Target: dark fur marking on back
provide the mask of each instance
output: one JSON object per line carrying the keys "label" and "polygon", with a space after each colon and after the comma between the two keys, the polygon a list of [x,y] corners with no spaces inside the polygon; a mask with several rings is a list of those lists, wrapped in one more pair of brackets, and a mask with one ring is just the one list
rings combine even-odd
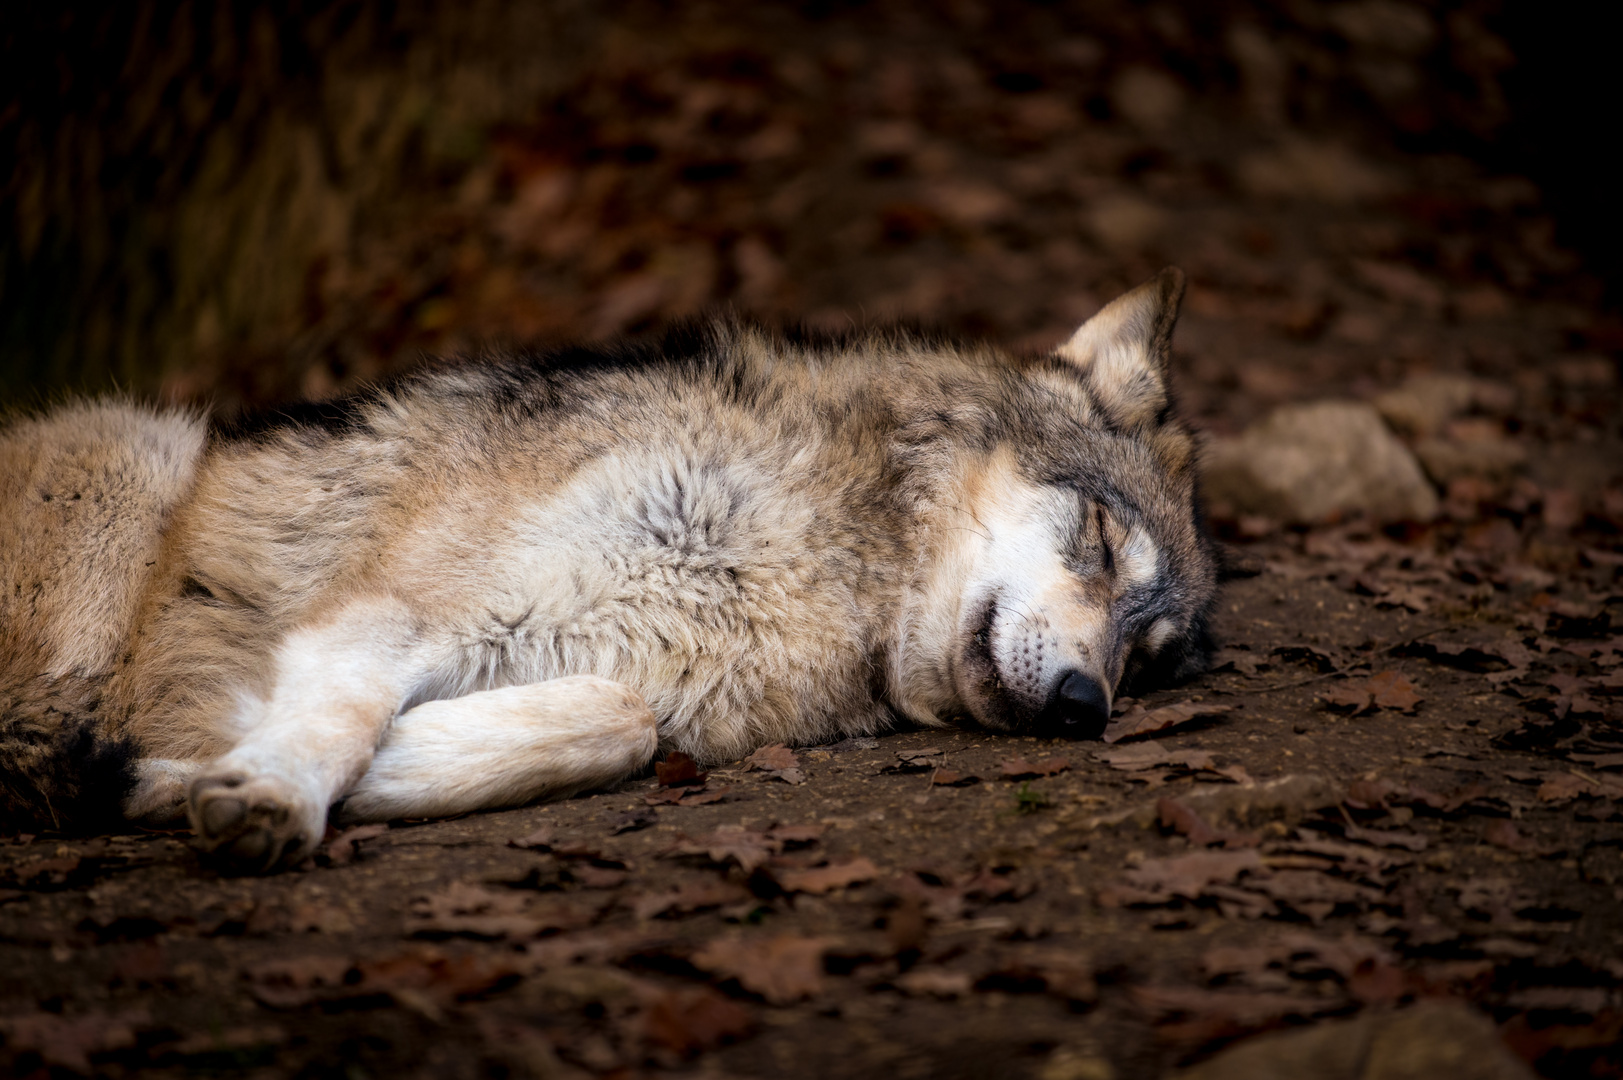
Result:
{"label": "dark fur marking on back", "polygon": [[211,419],[210,441],[265,441],[279,435],[293,433],[340,437],[370,431],[365,419],[366,409],[376,401],[384,389],[377,386],[337,398],[323,401],[293,403],[269,409],[249,411],[229,418]]}

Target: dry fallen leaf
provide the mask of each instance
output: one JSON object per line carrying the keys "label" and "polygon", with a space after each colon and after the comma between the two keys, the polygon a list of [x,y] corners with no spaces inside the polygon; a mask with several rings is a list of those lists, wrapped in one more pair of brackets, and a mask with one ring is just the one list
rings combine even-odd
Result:
{"label": "dry fallen leaf", "polygon": [[1345,1007],[1338,998],[1310,997],[1273,993],[1208,990],[1193,987],[1135,986],[1128,990],[1131,1001],[1161,1023],[1178,1016],[1205,1018],[1236,1029],[1269,1025],[1287,1017],[1307,1017],[1339,1011]]}
{"label": "dry fallen leaf", "polygon": [[1397,709],[1404,712],[1413,713],[1423,698],[1408,679],[1395,671],[1384,671],[1372,675],[1367,685],[1375,705],[1381,708]]}
{"label": "dry fallen leaf", "polygon": [[708,774],[700,772],[696,761],[686,754],[679,751],[672,751],[664,761],[655,763],[655,771],[658,783],[661,787],[670,787],[704,783]]}
{"label": "dry fallen leaf", "polygon": [[914,968],[892,980],[893,984],[904,993],[916,997],[956,998],[968,993],[972,988],[974,980],[968,972],[941,968]]}
{"label": "dry fallen leaf", "polygon": [[1539,786],[1536,793],[1539,800],[1546,802],[1562,802],[1569,801],[1579,796],[1596,793],[1595,784],[1572,773],[1560,773],[1552,775]]}
{"label": "dry fallen leaf", "polygon": [[343,866],[354,860],[360,842],[385,834],[390,827],[386,824],[372,824],[354,827],[341,832],[326,843],[322,852],[328,862],[333,866]]}
{"label": "dry fallen leaf", "polygon": [[1181,896],[1194,900],[1208,885],[1233,882],[1243,874],[1263,871],[1264,865],[1256,850],[1245,849],[1234,851],[1199,851],[1177,856],[1147,860],[1128,871],[1124,878],[1131,887],[1150,893]]}
{"label": "dry fallen leaf", "polygon": [[766,834],[769,838],[781,844],[787,849],[809,846],[818,842],[828,827],[821,824],[811,824],[793,825],[774,823],[767,829]]}
{"label": "dry fallen leaf", "polygon": [[1018,779],[1051,776],[1073,768],[1069,759],[1058,757],[1032,762],[1022,757],[1016,757],[1003,762],[1000,768],[1000,776],[1004,779]]}
{"label": "dry fallen leaf", "polygon": [[1112,719],[1101,738],[1107,743],[1114,743],[1130,738],[1143,736],[1232,711],[1232,707],[1198,702],[1186,702],[1147,710],[1136,704],[1120,716]]}
{"label": "dry fallen leaf", "polygon": [[671,989],[650,990],[645,997],[641,1020],[642,1034],[647,1041],[685,1058],[744,1038],[754,1030],[754,1019],[746,1007],[704,985]]}
{"label": "dry fallen leaf", "polygon": [[1004,989],[1020,992],[1042,991],[1076,1005],[1091,1003],[1097,999],[1098,990],[1092,965],[1085,956],[1064,948],[1042,945],[1027,945],[1011,955],[1004,956],[980,979],[979,986],[984,989]]}
{"label": "dry fallen leaf", "polygon": [[1393,649],[1392,655],[1422,657],[1440,665],[1481,673],[1509,670],[1525,669],[1532,659],[1531,650],[1512,638],[1490,639],[1484,638],[1467,641],[1447,641],[1429,638],[1403,644]]}
{"label": "dry fallen leaf", "polygon": [[517,977],[521,971],[511,953],[447,953],[433,947],[418,947],[385,957],[359,960],[354,966],[360,977],[342,996],[363,997],[382,993],[390,995],[395,1001],[432,1017],[439,1008],[460,1001],[476,998]]}
{"label": "dry fallen leaf", "polygon": [[685,883],[667,891],[638,896],[631,907],[638,919],[646,920],[670,914],[684,914],[743,902],[749,898],[748,892],[737,882],[704,880]]}
{"label": "dry fallen leaf", "polygon": [[496,890],[464,882],[456,882],[435,893],[417,897],[411,901],[408,931],[417,936],[462,936],[486,939],[505,938],[519,940],[538,936],[547,931],[578,929],[590,924],[594,913],[583,908],[559,906],[544,908],[533,905],[531,894],[511,889]]}
{"label": "dry fallen leaf", "polygon": [[1383,891],[1316,870],[1276,869],[1246,880],[1246,888],[1286,905],[1316,921],[1330,914],[1335,907],[1345,905],[1357,908],[1380,901],[1385,895]]}
{"label": "dry fallen leaf", "polygon": [[787,892],[821,894],[862,882],[870,881],[879,875],[879,870],[872,861],[865,857],[858,857],[840,862],[807,869],[781,870],[774,875],[780,886]]}
{"label": "dry fallen leaf", "polygon": [[245,971],[253,997],[267,1007],[282,1009],[298,1007],[322,997],[337,994],[346,984],[346,978],[355,965],[349,958],[327,955],[308,955],[271,960],[250,966]]}
{"label": "dry fallen leaf", "polygon": [[1426,837],[1412,832],[1384,829],[1367,829],[1349,823],[1343,826],[1343,834],[1347,839],[1380,847],[1390,847],[1413,851],[1423,850],[1430,844]]}
{"label": "dry fallen leaf", "polygon": [[799,768],[800,762],[796,755],[783,743],[760,748],[743,760],[748,768],[764,771],[776,771]]}
{"label": "dry fallen leaf", "polygon": [[508,841],[508,846],[522,849],[543,850],[550,850],[556,836],[556,827],[548,822],[540,826],[535,830],[524,837]]}
{"label": "dry fallen leaf", "polygon": [[1211,670],[1214,673],[1230,670],[1246,676],[1255,676],[1261,666],[1265,666],[1266,662],[1263,658],[1254,655],[1249,649],[1230,648],[1219,649],[1213,658]]}
{"label": "dry fallen leaf", "polygon": [[728,787],[701,791],[691,791],[681,799],[678,805],[706,805],[724,801],[734,798],[735,792],[733,788]]}
{"label": "dry fallen leaf", "polygon": [[1370,710],[1372,706],[1372,695],[1364,684],[1344,684],[1332,687],[1322,693],[1323,699],[1328,707],[1337,710],[1358,714]]}
{"label": "dry fallen leaf", "polygon": [[1366,713],[1378,708],[1395,709],[1412,714],[1423,699],[1409,680],[1395,671],[1384,671],[1375,674],[1362,683],[1341,685],[1322,692],[1321,696],[1327,707],[1356,714]]}
{"label": "dry fallen leaf", "polygon": [[291,1036],[283,1029],[274,1025],[250,1025],[212,1030],[187,1036],[176,1042],[164,1046],[164,1052],[172,1052],[184,1058],[205,1055],[239,1055],[285,1044]]}
{"label": "dry fallen leaf", "polygon": [[1169,828],[1187,837],[1192,845],[1203,847],[1218,845],[1231,849],[1256,847],[1261,839],[1254,834],[1220,831],[1212,827],[1192,809],[1179,801],[1169,798],[1162,798],[1157,801],[1157,811],[1159,822],[1163,828]]}
{"label": "dry fallen leaf", "polygon": [[29,1050],[36,1053],[44,1064],[86,1075],[96,1072],[89,1059],[90,1055],[129,1048],[136,1044],[136,1029],[149,1023],[148,1015],[139,1009],[116,1015],[93,1013],[71,1016],[42,1012],[0,1018],[0,1033],[4,1033],[7,1058]]}
{"label": "dry fallen leaf", "polygon": [[606,889],[615,888],[623,884],[628,875],[628,871],[622,867],[596,865],[592,862],[588,861],[570,865],[568,872],[570,879],[589,889]]}
{"label": "dry fallen leaf", "polygon": [[1215,763],[1210,752],[1195,749],[1176,751],[1170,751],[1158,743],[1145,743],[1117,749],[1094,751],[1093,756],[1111,767],[1125,771],[1142,771],[1162,767],[1184,767],[1195,770],[1212,768]]}
{"label": "dry fallen leaf", "polygon": [[721,938],[709,942],[692,957],[693,966],[725,979],[735,979],[743,989],[760,996],[772,1004],[785,1005],[820,993],[823,983],[823,956],[829,944],[826,938],[782,934],[767,938]]}
{"label": "dry fallen leaf", "polygon": [[657,811],[651,808],[644,810],[634,810],[619,814],[610,820],[610,829],[611,835],[620,835],[641,830],[657,824],[658,820]]}
{"label": "dry fallen leaf", "polygon": [[1535,840],[1523,833],[1512,820],[1504,818],[1496,818],[1490,822],[1484,830],[1483,837],[1489,844],[1510,851],[1526,854],[1541,854],[1545,851]]}
{"label": "dry fallen leaf", "polygon": [[708,836],[695,839],[684,839],[671,849],[670,855],[702,855],[717,863],[735,862],[745,875],[751,873],[782,849],[782,843],[765,834],[736,825],[719,827]]}
{"label": "dry fallen leaf", "polygon": [[934,746],[915,750],[896,751],[897,764],[884,767],[881,771],[889,773],[923,772],[938,768],[944,755],[942,749]]}
{"label": "dry fallen leaf", "polygon": [[731,787],[708,789],[705,783],[693,785],[660,789],[644,797],[645,804],[652,806],[668,805],[683,806],[705,805],[729,800],[735,797],[735,789]]}
{"label": "dry fallen leaf", "polygon": [[1437,595],[1434,591],[1408,584],[1397,584],[1386,590],[1375,603],[1378,608],[1404,608],[1414,613],[1423,613],[1428,610],[1436,603]]}
{"label": "dry fallen leaf", "polygon": [[38,859],[5,868],[6,882],[28,888],[58,888],[69,884],[83,875],[88,863],[93,865],[95,860],[84,860],[79,855],[63,854],[53,857]]}

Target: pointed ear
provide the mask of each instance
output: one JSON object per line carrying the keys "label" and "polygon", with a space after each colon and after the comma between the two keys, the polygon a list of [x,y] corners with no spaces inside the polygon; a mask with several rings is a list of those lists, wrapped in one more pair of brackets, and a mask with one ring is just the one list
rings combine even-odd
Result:
{"label": "pointed ear", "polygon": [[1147,282],[1112,301],[1080,327],[1072,337],[1055,352],[1084,373],[1097,400],[1115,423],[1126,428],[1163,423],[1170,403],[1168,376],[1171,337],[1184,289],[1185,277],[1179,269],[1169,267]]}

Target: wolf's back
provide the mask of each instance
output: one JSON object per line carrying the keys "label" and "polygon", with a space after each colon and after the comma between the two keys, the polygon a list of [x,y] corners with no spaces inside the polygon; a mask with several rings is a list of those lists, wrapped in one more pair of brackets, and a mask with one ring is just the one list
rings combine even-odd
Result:
{"label": "wolf's back", "polygon": [[101,691],[126,643],[145,586],[159,557],[165,525],[175,508],[190,492],[206,439],[205,425],[195,414],[111,401],[73,403],[42,416],[13,422],[0,431],[0,827],[85,824],[115,810],[129,782],[133,748],[111,735]]}

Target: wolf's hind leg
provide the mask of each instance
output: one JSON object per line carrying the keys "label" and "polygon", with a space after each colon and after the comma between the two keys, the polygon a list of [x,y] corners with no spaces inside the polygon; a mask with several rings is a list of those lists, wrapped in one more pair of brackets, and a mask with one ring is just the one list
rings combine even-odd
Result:
{"label": "wolf's hind leg", "polygon": [[122,811],[126,819],[150,826],[162,826],[184,821],[186,817],[188,788],[191,781],[207,762],[199,760],[142,758],[135,761],[136,783],[123,802]]}
{"label": "wolf's hind leg", "polygon": [[407,606],[386,596],[354,600],[325,620],[293,632],[276,649],[273,688],[268,700],[245,705],[249,714],[240,719],[245,734],[233,750],[205,766],[189,784],[189,816],[203,850],[231,869],[259,871],[296,863],[312,851],[323,837],[329,807],[364,774],[389,723],[433,661]]}
{"label": "wolf's hind leg", "polygon": [[658,746],[655,719],[641,697],[620,683],[585,675],[474,693],[460,698],[423,703],[396,718],[368,770],[342,802],[341,817],[347,821],[375,821],[401,817],[431,817],[526,803],[544,797],[559,797],[614,782],[647,764]]}

